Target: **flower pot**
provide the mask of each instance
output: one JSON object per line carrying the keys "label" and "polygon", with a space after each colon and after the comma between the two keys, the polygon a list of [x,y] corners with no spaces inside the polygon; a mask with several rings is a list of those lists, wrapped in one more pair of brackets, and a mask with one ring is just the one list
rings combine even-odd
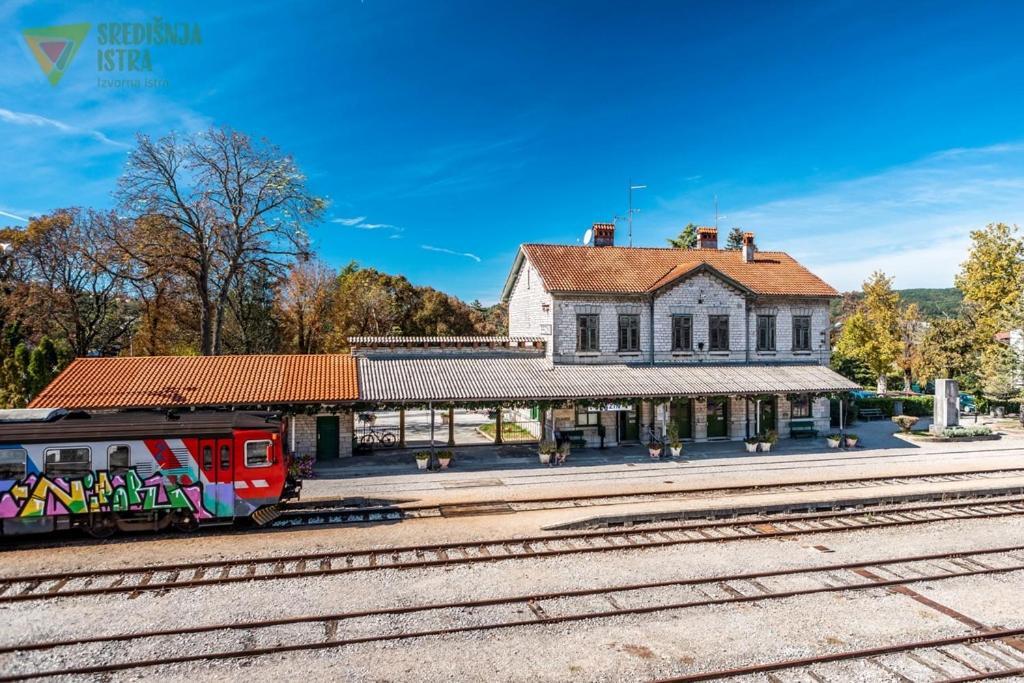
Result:
{"label": "flower pot", "polygon": [[745,443],[747,453],[754,453],[758,452],[759,448],[759,444],[755,442],[756,443]]}
{"label": "flower pot", "polygon": [[852,439],[848,437],[844,440],[846,441],[846,446],[850,448],[855,448],[860,440],[856,438]]}
{"label": "flower pot", "polygon": [[670,446],[671,457],[679,457],[682,452],[682,446],[674,447],[676,446]]}
{"label": "flower pot", "polygon": [[538,455],[540,464],[550,464],[551,458],[552,453],[539,453]]}
{"label": "flower pot", "polygon": [[649,448],[649,454],[652,459],[660,458],[662,450],[661,448],[653,449],[655,448]]}
{"label": "flower pot", "polygon": [[765,441],[767,442],[759,442],[760,449],[764,452],[768,452],[772,451],[773,443]]}
{"label": "flower pot", "polygon": [[429,460],[425,458],[421,459],[418,458],[416,461],[417,462],[417,466],[419,470],[426,470],[428,466]]}
{"label": "flower pot", "polygon": [[839,448],[841,441],[840,439],[827,439],[828,447],[834,449]]}
{"label": "flower pot", "polygon": [[440,459],[439,460],[441,468],[442,469],[448,469],[451,459],[449,458],[442,458]]}

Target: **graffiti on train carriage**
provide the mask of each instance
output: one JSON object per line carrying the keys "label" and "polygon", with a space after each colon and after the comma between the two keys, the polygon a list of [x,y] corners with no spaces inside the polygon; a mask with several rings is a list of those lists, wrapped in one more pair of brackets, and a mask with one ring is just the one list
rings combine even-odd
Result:
{"label": "graffiti on train carriage", "polygon": [[88,473],[81,477],[69,478],[32,474],[13,484],[8,490],[0,495],[0,518],[29,518],[97,512],[189,511],[198,519],[211,518],[211,513],[202,506],[202,483],[177,484],[167,482],[159,473],[142,480],[134,468],[112,474],[105,470]]}

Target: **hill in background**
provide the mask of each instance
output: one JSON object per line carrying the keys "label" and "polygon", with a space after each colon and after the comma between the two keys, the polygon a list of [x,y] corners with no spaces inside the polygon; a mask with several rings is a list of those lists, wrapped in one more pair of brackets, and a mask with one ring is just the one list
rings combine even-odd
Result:
{"label": "hill in background", "polygon": [[[904,304],[916,303],[924,315],[930,317],[956,317],[964,296],[956,287],[949,288],[916,288],[895,290],[900,296]],[[861,298],[861,292],[847,292],[842,294],[842,298],[832,301],[832,316],[835,321],[841,317],[841,313],[844,307],[848,307]]]}

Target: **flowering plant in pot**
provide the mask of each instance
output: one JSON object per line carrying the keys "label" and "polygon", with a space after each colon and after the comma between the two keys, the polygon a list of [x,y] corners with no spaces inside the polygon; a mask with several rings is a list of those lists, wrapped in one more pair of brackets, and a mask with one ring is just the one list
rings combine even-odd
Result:
{"label": "flowering plant in pot", "polygon": [[744,440],[745,445],[748,453],[755,453],[759,450],[759,446],[761,442],[760,437],[754,436],[755,437],[750,437]]}
{"label": "flowering plant in pot", "polygon": [[567,440],[556,448],[554,455],[556,464],[561,464],[565,462],[569,455],[571,450],[571,443]]}
{"label": "flowering plant in pot", "polygon": [[430,457],[430,453],[427,451],[420,451],[415,454],[418,469],[422,470],[426,470],[428,466]]}
{"label": "flowering plant in pot", "polygon": [[550,464],[551,458],[556,451],[556,444],[552,441],[541,441],[538,446],[539,463],[544,464]]}
{"label": "flowering plant in pot", "polygon": [[660,458],[663,448],[663,444],[657,440],[653,440],[648,443],[649,454],[651,458]]}
{"label": "flowering plant in pot", "polygon": [[834,434],[829,434],[826,438],[829,448],[839,448],[842,441],[842,435],[837,433],[832,433]]}
{"label": "flowering plant in pot", "polygon": [[438,458],[440,463],[441,469],[448,469],[448,468],[453,457],[453,452],[449,450],[445,450],[438,453]]}
{"label": "flowering plant in pot", "polygon": [[855,448],[859,441],[859,436],[848,432],[845,436],[846,447]]}

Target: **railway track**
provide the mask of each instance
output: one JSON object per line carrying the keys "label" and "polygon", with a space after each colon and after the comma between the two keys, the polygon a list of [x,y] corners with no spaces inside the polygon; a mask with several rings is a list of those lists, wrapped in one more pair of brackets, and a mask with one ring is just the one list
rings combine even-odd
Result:
{"label": "railway track", "polygon": [[747,484],[698,488],[689,487],[616,493],[577,494],[566,496],[544,496],[511,500],[495,500],[470,503],[432,504],[346,504],[345,499],[303,501],[282,506],[282,515],[268,524],[268,528],[287,528],[302,526],[386,521],[413,518],[424,518],[464,514],[486,514],[490,512],[517,512],[610,505],[654,501],[665,499],[697,500],[726,495],[848,490],[874,486],[888,486],[921,483],[942,483],[984,480],[1024,474],[1024,468],[1008,468],[996,470],[977,470],[917,475],[879,477],[875,476],[841,478],[784,484],[752,486]]}
{"label": "railway track", "polygon": [[345,574],[350,572],[417,568],[627,550],[638,550],[697,543],[737,541],[906,526],[965,519],[980,519],[1024,515],[1024,496],[883,508],[862,511],[774,515],[747,519],[647,525],[616,529],[456,543],[323,552],[229,560],[129,567],[56,573],[0,577],[0,603],[163,590],[262,580],[275,580]]}
{"label": "railway track", "polygon": [[[0,676],[0,682],[63,675],[93,675],[140,668],[214,660],[247,658],[278,653],[338,648],[353,645],[554,624],[831,593],[874,590],[967,577],[1024,571],[1024,547],[1020,545],[777,570],[672,580],[485,599],[207,625],[24,643],[0,647],[0,657],[18,655],[11,660],[14,668]],[[685,676],[678,681],[705,680],[722,676],[739,676],[818,666],[846,659],[871,658],[884,649],[887,655],[901,652],[901,648],[918,650],[954,644],[977,650],[977,642],[985,641],[1000,654],[989,659],[1006,665],[1002,670],[1024,666],[1024,644],[1016,651],[1005,639],[1024,630],[869,650]],[[174,656],[151,656],[151,652],[179,652],[186,648],[167,640],[223,631],[215,641],[234,640],[227,647]],[[62,668],[45,668],[32,663],[33,659],[57,658],[70,664]],[[203,648],[212,638],[189,638],[190,648]],[[968,674],[993,673],[992,661],[987,669],[976,667]]]}
{"label": "railway track", "polygon": [[785,660],[773,663],[742,667],[662,679],[659,683],[693,683],[712,680],[783,680],[774,673],[784,673],[787,680],[871,680],[873,671],[874,678],[911,683],[937,681],[960,683],[1024,676],[1024,629],[1006,629],[983,633],[850,651],[814,657]]}

